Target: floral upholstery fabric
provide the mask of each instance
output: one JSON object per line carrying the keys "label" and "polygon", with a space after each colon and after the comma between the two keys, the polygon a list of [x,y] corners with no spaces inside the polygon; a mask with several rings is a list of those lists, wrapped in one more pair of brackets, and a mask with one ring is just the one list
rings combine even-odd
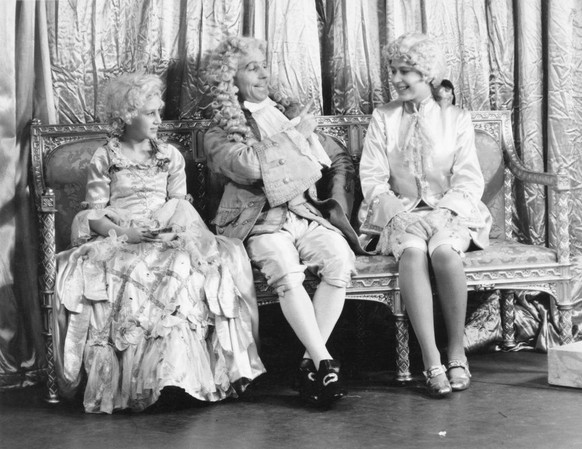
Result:
{"label": "floral upholstery fabric", "polygon": [[480,129],[475,129],[475,142],[480,166],[484,177],[485,185],[482,200],[489,210],[493,221],[492,228],[490,232],[490,238],[501,238],[504,234],[504,193],[503,189],[504,183],[504,165],[503,156],[500,145],[490,134]]}
{"label": "floral upholstery fabric", "polygon": [[487,268],[498,265],[513,265],[555,263],[557,262],[557,255],[555,251],[548,248],[524,244],[512,241],[492,239],[489,247],[485,250],[480,250],[467,252],[464,262],[465,267],[478,268],[478,267]]}
{"label": "floral upholstery fabric", "polygon": [[99,138],[63,145],[57,148],[46,162],[45,172],[47,186],[53,189],[55,196],[57,212],[55,217],[56,235],[55,234],[57,252],[65,249],[70,246],[71,224],[74,217],[81,209],[81,204],[85,198],[87,175],[87,169],[96,149],[105,143],[105,139],[97,139]]}

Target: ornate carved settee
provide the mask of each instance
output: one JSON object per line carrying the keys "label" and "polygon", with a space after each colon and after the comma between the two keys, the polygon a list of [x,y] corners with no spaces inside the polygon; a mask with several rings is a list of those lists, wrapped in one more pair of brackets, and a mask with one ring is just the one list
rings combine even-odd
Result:
{"label": "ornate carved settee", "polygon": [[[465,262],[469,290],[499,290],[503,345],[507,348],[515,347],[514,316],[514,294],[516,290],[543,291],[552,297],[559,311],[561,344],[569,343],[572,338],[569,244],[567,205],[570,184],[565,174],[537,173],[524,168],[515,151],[509,111],[473,111],[472,116],[476,131],[476,141],[486,186],[483,198],[494,216],[491,245],[488,249],[468,253]],[[58,401],[58,394],[53,361],[52,312],[55,276],[55,254],[69,245],[70,224],[85,195],[86,169],[94,150],[106,140],[108,128],[105,124],[45,125],[34,123],[32,127],[32,164],[34,189],[40,222],[41,246],[41,272],[40,289],[48,362],[48,401]],[[408,323],[399,292],[396,262],[390,256],[357,256],[358,275],[354,277],[348,291],[348,299],[370,301],[383,304],[389,308],[396,321],[396,381],[411,380],[409,366]],[[188,188],[194,200],[194,205],[208,223],[221,193],[208,174],[203,146],[203,135],[210,122],[206,120],[164,121],[158,135],[179,148],[187,161]],[[515,177],[525,183],[535,183],[547,186],[552,197],[557,219],[557,247],[543,247],[517,243],[512,234]],[[342,141],[350,151],[357,167],[366,130],[370,116],[327,116],[318,118],[322,131]],[[260,306],[276,303],[278,299],[258,272],[255,279]],[[308,276],[305,284],[310,291],[315,289],[316,279]]]}

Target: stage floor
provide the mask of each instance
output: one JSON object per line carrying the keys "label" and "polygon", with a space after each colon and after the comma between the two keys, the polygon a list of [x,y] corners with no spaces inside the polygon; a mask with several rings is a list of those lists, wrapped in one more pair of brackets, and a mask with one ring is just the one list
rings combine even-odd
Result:
{"label": "stage floor", "polygon": [[328,412],[304,407],[288,384],[288,378],[279,372],[263,376],[245,397],[216,404],[202,404],[184,400],[179,396],[152,410],[142,413],[119,413],[112,415],[90,415],[84,413],[80,402],[52,406],[43,402],[38,388],[0,393],[0,445],[3,449],[32,448],[46,449],[141,448],[235,448],[239,449],[280,448],[479,448],[573,448],[582,446],[582,431],[580,425],[582,390],[547,385],[547,354],[532,352],[475,354],[470,357],[473,379],[472,388],[437,401],[426,396],[420,378],[404,387],[391,384],[392,373],[383,371],[364,373],[361,379],[350,379],[349,395]]}

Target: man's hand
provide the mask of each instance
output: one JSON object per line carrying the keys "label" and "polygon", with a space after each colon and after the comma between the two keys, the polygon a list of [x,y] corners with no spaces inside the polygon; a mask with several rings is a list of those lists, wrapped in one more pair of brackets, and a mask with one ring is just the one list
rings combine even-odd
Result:
{"label": "man's hand", "polygon": [[301,133],[305,138],[309,138],[313,132],[314,132],[318,125],[314,115],[309,112],[313,103],[312,99],[301,111],[298,117],[300,121],[295,127],[297,131]]}

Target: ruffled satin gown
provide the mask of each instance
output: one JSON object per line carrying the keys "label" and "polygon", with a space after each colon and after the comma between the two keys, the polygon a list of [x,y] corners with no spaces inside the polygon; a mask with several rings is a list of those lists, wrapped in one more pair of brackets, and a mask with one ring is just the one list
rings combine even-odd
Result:
{"label": "ruffled satin gown", "polygon": [[[75,217],[72,227],[73,249],[58,254],[55,313],[57,330],[55,340],[58,378],[61,391],[70,394],[79,386],[83,368],[86,373],[84,404],[86,412],[107,412],[128,408],[139,411],[155,403],[164,387],[179,387],[193,397],[203,401],[217,401],[244,391],[249,382],[265,371],[257,352],[258,314],[250,264],[242,242],[213,235],[187,200],[183,158],[177,149],[164,143],[152,142],[154,154],[147,163],[133,163],[121,153],[116,138],[95,152],[89,168],[86,202],[88,208]],[[106,238],[94,235],[88,222],[105,216],[120,226],[139,225],[155,228],[172,228],[178,237],[170,242],[129,244],[113,232]]]}

